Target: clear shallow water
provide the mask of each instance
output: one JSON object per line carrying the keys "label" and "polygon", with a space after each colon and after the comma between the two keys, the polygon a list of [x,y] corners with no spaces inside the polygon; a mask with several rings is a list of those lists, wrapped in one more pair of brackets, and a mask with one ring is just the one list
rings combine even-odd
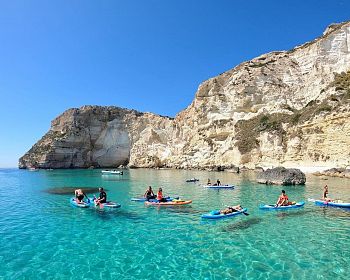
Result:
{"label": "clear shallow water", "polygon": [[[274,203],[279,194],[281,187],[254,184],[254,176],[250,174],[239,174],[170,170],[148,170],[142,169],[125,171],[123,176],[101,176],[100,170],[61,170],[32,172],[13,169],[0,169],[0,203],[2,212],[0,218],[0,279],[194,279],[347,279],[350,272],[350,211],[334,208],[321,208],[307,202],[303,209],[275,212],[260,211],[257,206],[261,203]],[[62,187],[95,187],[102,186],[108,189],[109,198],[122,204],[122,208],[112,211],[73,208],[69,203],[70,195],[54,195],[44,190]],[[297,201],[320,197],[323,185],[328,183],[331,197],[350,201],[350,180],[340,179],[323,180],[309,175],[306,187],[284,187],[291,200]],[[131,202],[130,198],[142,195],[148,185],[163,186],[164,194],[175,195],[194,201],[190,206],[168,208],[146,207],[142,203]],[[201,221],[201,214],[230,205],[239,203],[248,208],[250,216],[240,215],[230,219],[215,221]],[[202,188],[200,184],[184,183],[185,179],[197,177],[204,183],[209,177],[213,182],[218,178],[224,183],[237,184],[236,190],[210,190]]]}

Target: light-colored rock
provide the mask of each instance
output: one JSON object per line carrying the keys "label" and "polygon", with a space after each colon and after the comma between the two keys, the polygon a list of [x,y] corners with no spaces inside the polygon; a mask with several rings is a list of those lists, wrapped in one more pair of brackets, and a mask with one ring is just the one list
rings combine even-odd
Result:
{"label": "light-colored rock", "polygon": [[350,21],[337,25],[331,25],[320,38],[288,51],[272,52],[243,63],[232,69],[200,84],[193,102],[173,119],[149,113],[144,113],[113,107],[86,106],[79,109],[70,109],[54,120],[50,131],[26,154],[20,159],[19,166],[23,168],[30,166],[46,168],[103,167],[125,165],[132,167],[155,167],[196,168],[214,170],[230,169],[244,166],[249,168],[282,166],[289,167],[319,167],[317,168],[345,167],[350,164],[350,86],[340,86],[334,82],[338,78],[335,74],[350,71]]}

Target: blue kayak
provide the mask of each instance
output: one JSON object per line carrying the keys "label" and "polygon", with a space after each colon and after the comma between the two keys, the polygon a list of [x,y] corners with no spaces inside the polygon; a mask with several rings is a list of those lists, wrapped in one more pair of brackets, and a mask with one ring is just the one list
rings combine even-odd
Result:
{"label": "blue kayak", "polygon": [[189,179],[187,179],[186,182],[195,182],[199,181],[199,179],[193,178]]}
{"label": "blue kayak", "polygon": [[247,208],[243,208],[243,210],[227,214],[220,214],[220,211],[216,210],[209,212],[211,213],[203,214],[201,217],[204,219],[218,219],[227,218],[242,214],[247,212]]}
{"label": "blue kayak", "polygon": [[205,185],[202,187],[206,188],[211,189],[234,189],[234,186],[232,185]]}
{"label": "blue kayak", "polygon": [[74,197],[70,199],[70,202],[73,206],[81,208],[86,208],[90,207],[90,203],[88,202],[83,201],[80,203],[78,203]]}
{"label": "blue kayak", "polygon": [[[140,198],[131,198],[131,201],[142,202],[148,201],[147,200],[147,199],[143,197],[138,197]],[[179,197],[178,196],[174,197],[172,197],[166,196],[168,197],[164,197],[167,201],[171,201],[175,199],[179,199]],[[149,199],[150,202],[158,202],[158,200],[156,199]]]}
{"label": "blue kayak", "polygon": [[260,204],[259,209],[264,210],[285,210],[299,208],[303,206],[304,206],[305,202],[302,201],[295,204],[286,206],[280,206],[276,207],[275,205],[261,205]]}
{"label": "blue kayak", "polygon": [[346,208],[350,208],[350,203],[345,203],[341,201],[337,200],[333,201],[315,200],[308,199],[310,200],[308,201],[312,201],[318,206],[326,206],[337,207]]}
{"label": "blue kayak", "polygon": [[[104,203],[101,203],[102,205],[103,206],[99,208],[120,208],[121,206],[120,204],[115,202],[109,201],[108,201]],[[90,204],[92,206],[96,205],[95,204],[94,202],[95,198],[89,198]],[[99,206],[100,205],[96,206],[99,207]]]}

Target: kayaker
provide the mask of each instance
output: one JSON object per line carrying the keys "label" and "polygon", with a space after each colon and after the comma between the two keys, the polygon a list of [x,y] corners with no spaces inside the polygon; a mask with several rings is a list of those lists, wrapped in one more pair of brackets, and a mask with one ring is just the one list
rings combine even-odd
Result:
{"label": "kayaker", "polygon": [[207,185],[211,185],[211,182],[209,178],[208,177]]}
{"label": "kayaker", "polygon": [[240,206],[242,205],[238,205],[234,206],[227,206],[225,209],[221,210],[220,209],[220,214],[230,214],[230,213],[242,211],[244,209]]}
{"label": "kayaker", "polygon": [[88,200],[88,198],[84,192],[83,193],[82,189],[76,189],[75,192],[75,198],[78,204],[79,203],[83,203],[83,200],[85,196]]}
{"label": "kayaker", "polygon": [[221,185],[221,183],[219,179],[217,179],[216,185],[219,186]]}
{"label": "kayaker", "polygon": [[282,189],[281,194],[278,199],[276,203],[277,208],[279,206],[285,206],[289,205],[289,199],[285,192],[285,190],[283,190]]}
{"label": "kayaker", "polygon": [[160,187],[157,194],[157,198],[158,202],[166,202],[167,200],[163,197],[162,188]]}
{"label": "kayaker", "polygon": [[323,194],[323,198],[321,198],[325,201],[334,201],[326,196],[328,196],[328,186],[326,185],[325,184]]}
{"label": "kayaker", "polygon": [[150,199],[155,199],[156,197],[153,191],[151,186],[149,186],[144,195],[144,196],[147,200],[148,201]]}
{"label": "kayaker", "polygon": [[100,195],[99,193],[99,198],[96,198],[95,201],[94,200],[96,206],[102,203],[106,203],[107,201],[107,195],[103,188],[104,187],[100,187],[99,189]]}

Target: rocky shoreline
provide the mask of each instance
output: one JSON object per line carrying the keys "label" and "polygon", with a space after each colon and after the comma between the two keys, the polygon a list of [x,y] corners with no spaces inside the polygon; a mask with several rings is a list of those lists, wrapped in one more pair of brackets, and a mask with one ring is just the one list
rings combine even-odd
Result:
{"label": "rocky shoreline", "polygon": [[313,173],[313,175],[318,176],[324,176],[333,177],[346,178],[350,179],[350,169],[340,168],[332,168],[327,170],[321,171],[320,171]]}

